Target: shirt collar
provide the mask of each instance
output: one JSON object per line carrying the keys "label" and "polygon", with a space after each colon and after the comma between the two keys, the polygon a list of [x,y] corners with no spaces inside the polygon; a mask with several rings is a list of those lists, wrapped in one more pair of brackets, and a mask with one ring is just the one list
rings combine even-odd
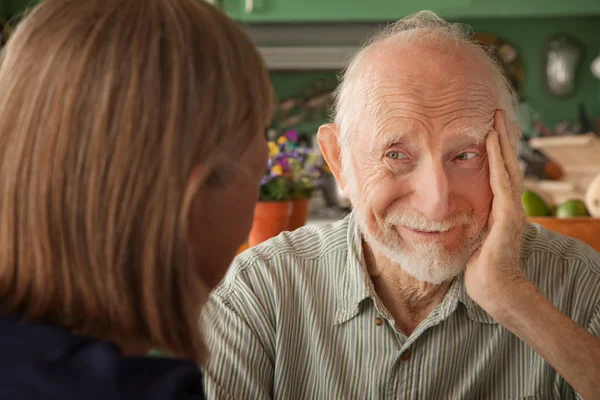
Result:
{"label": "shirt collar", "polygon": [[[347,238],[347,258],[341,274],[341,281],[338,287],[338,305],[335,318],[336,324],[341,324],[350,320],[360,312],[361,303],[368,298],[376,298],[375,292],[368,274],[365,263],[362,242],[362,237],[353,211],[346,218]],[[462,272],[454,281],[440,307],[440,320],[445,320],[455,311],[459,303],[464,304],[469,319],[482,323],[493,324],[497,323],[492,317],[469,297],[464,286],[464,277]]]}
{"label": "shirt collar", "polygon": [[497,324],[497,322],[482,308],[473,300],[468,296],[464,282],[464,273],[462,273],[456,277],[444,299],[440,307],[440,320],[446,320],[457,308],[459,303],[463,305],[466,309],[468,317],[472,320],[477,322],[489,324]]}
{"label": "shirt collar", "polygon": [[338,305],[335,320],[337,324],[341,324],[351,319],[359,313],[361,303],[373,295],[372,285],[366,269],[363,252],[362,243],[362,237],[353,211],[346,217],[347,227],[347,255],[346,264],[342,270],[341,279],[338,295]]}

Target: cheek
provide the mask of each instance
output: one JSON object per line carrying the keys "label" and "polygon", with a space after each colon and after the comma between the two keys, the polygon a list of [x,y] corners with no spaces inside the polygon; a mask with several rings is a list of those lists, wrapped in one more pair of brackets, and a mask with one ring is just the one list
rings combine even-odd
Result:
{"label": "cheek", "polygon": [[489,213],[493,196],[489,180],[489,173],[487,165],[475,171],[466,172],[456,177],[454,183],[455,193],[459,194],[461,201],[467,204],[468,208],[474,212],[477,219],[483,223],[487,220]]}
{"label": "cheek", "polygon": [[252,225],[254,210],[258,196],[258,188],[248,183],[241,183],[236,185],[230,190],[227,197],[220,202],[222,203],[215,205],[221,210],[217,213],[220,217],[220,221],[215,221],[215,223],[219,223],[223,225],[227,232],[220,240],[231,242],[231,246],[236,249],[246,241]]}
{"label": "cheek", "polygon": [[409,177],[396,177],[388,173],[386,173],[381,175],[378,180],[371,185],[365,185],[364,191],[367,197],[369,206],[375,214],[383,218],[384,215],[402,199],[409,194],[411,185]]}
{"label": "cheek", "polygon": [[362,216],[364,222],[371,233],[378,237],[384,230],[384,221],[385,215],[397,204],[397,202],[408,194],[410,185],[408,179],[404,177],[400,178],[394,176],[385,169],[377,174],[371,175],[360,187],[360,197],[358,210]]}
{"label": "cheek", "polygon": [[258,194],[257,189],[248,184],[241,184],[221,192],[217,196],[205,198],[194,218],[194,227],[191,231],[191,237],[199,264],[200,272],[203,282],[210,288],[214,287],[222,278],[226,272],[238,249],[246,240],[252,224],[254,208]]}
{"label": "cheek", "polygon": [[242,238],[245,240],[251,228],[253,219],[255,205],[256,205],[259,193],[258,186],[256,185],[247,185],[247,188],[239,192],[240,196],[236,198],[235,203],[233,207],[239,206],[236,215],[239,222],[241,233],[244,237]]}

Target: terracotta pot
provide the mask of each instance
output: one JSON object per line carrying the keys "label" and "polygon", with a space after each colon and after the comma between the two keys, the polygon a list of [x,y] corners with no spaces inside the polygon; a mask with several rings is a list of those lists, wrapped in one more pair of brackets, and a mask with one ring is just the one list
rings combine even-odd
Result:
{"label": "terracotta pot", "polygon": [[546,228],[567,236],[575,238],[586,243],[598,251],[600,251],[600,219],[598,218],[585,217],[560,219],[551,217],[532,217],[527,218],[528,222],[536,223]]}
{"label": "terracotta pot", "polygon": [[291,212],[288,224],[287,230],[293,231],[305,225],[307,219],[309,208],[310,198],[305,200],[293,200],[291,206]]}
{"label": "terracotta pot", "polygon": [[249,236],[248,245],[255,246],[271,238],[276,236],[283,231],[287,230],[290,213],[291,202],[258,202],[255,207],[253,224]]}

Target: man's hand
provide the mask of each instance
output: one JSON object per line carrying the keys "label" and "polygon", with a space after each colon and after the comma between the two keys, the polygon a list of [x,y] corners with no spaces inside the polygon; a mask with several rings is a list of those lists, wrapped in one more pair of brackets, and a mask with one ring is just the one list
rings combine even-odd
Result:
{"label": "man's hand", "polygon": [[490,174],[490,182],[493,195],[493,199],[488,224],[488,234],[483,244],[473,255],[468,262],[465,277],[466,290],[471,298],[487,311],[493,314],[491,308],[498,304],[499,300],[509,292],[528,282],[519,267],[519,263],[522,235],[525,223],[525,219],[521,201],[521,176],[516,154],[509,141],[509,135],[516,138],[517,132],[508,130],[519,129],[515,124],[508,125],[505,111],[497,110],[494,116],[494,128],[486,138],[486,145]]}
{"label": "man's hand", "polygon": [[503,110],[495,113],[494,130],[488,135],[486,142],[493,199],[488,224],[488,234],[483,244],[468,262],[465,274],[465,284],[468,295],[498,322],[530,346],[553,367],[572,387],[579,394],[578,398],[600,399],[600,384],[598,380],[600,369],[600,340],[566,316],[549,302],[526,277],[520,269],[520,254],[525,218],[520,200],[521,188],[521,178],[516,156],[509,142],[509,134],[516,134],[509,129]]}

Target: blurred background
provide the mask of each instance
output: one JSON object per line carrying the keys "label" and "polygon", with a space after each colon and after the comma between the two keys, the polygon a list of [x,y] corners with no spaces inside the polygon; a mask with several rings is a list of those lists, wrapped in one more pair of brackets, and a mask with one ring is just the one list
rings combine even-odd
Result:
{"label": "blurred background", "polygon": [[[423,9],[432,10],[445,19],[470,25],[481,45],[492,46],[520,98],[519,118],[523,136],[520,152],[520,160],[526,188],[542,199],[547,207],[546,214],[552,214],[565,201],[576,200],[585,205],[587,213],[600,212],[600,188],[593,196],[588,192],[600,170],[600,0],[368,0],[207,0],[239,22],[259,48],[268,66],[278,101],[277,111],[267,135],[270,140],[271,158],[261,189],[261,203],[303,201],[306,216],[285,227],[291,229],[306,222],[317,224],[339,220],[349,211],[349,204],[343,197],[320,156],[314,139],[318,125],[330,120],[331,94],[338,84],[338,76],[348,58],[368,35],[387,23]],[[8,41],[25,9],[36,1],[2,0],[0,4],[2,43]],[[264,211],[268,217],[275,211]]]}

